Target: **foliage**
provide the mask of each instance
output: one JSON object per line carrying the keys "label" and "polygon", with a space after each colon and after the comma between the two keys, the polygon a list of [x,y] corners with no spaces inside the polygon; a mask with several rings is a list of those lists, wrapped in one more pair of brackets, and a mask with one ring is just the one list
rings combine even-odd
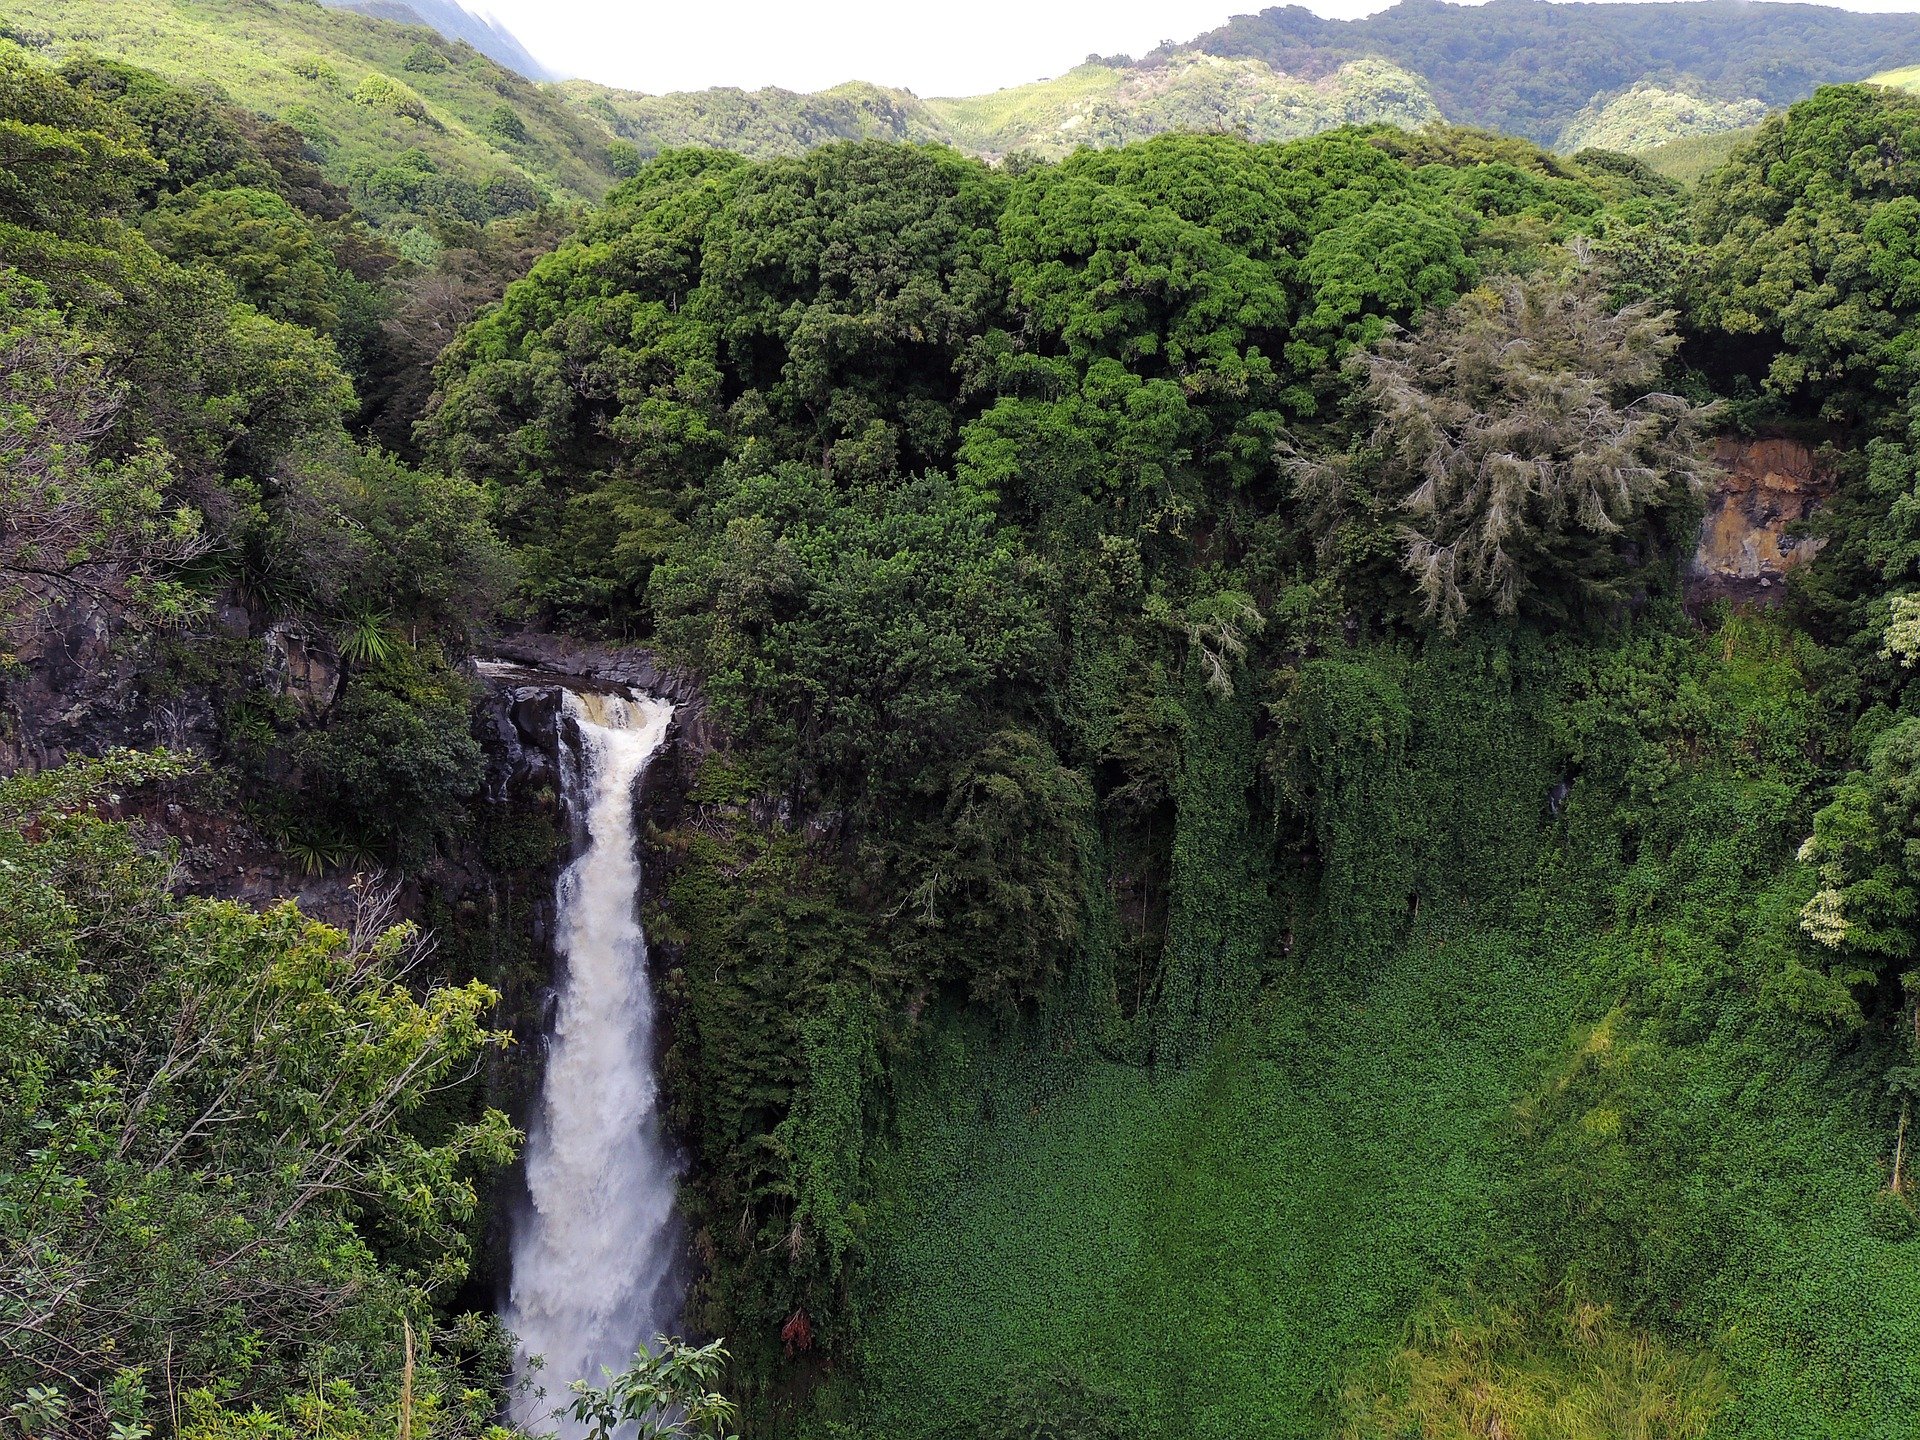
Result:
{"label": "foliage", "polygon": [[[940,149],[853,144],[759,165],[691,151],[657,158],[454,344],[424,433],[439,464],[487,484],[525,567],[527,598],[561,622],[650,635],[698,672],[731,754],[702,772],[689,815],[661,838],[675,865],[649,923],[667,961],[674,1039],[664,1062],[676,1120],[701,1159],[688,1195],[696,1252],[711,1259],[688,1310],[692,1323],[736,1337],[736,1374],[751,1414],[783,1407],[788,1369],[830,1371],[860,1343],[874,1186],[897,1052],[923,1005],[960,995],[1014,1027],[1039,1014],[1064,1042],[1176,1072],[1201,1065],[1284,966],[1310,853],[1281,840],[1260,738],[1280,652],[1324,644],[1336,592],[1300,573],[1315,564],[1316,521],[1270,458],[1283,425],[1344,425],[1339,359],[1473,286],[1480,252],[1528,261],[1617,202],[1640,219],[1675,215],[1674,191],[1629,164],[1576,165],[1481,138],[1373,131],[1265,146],[1227,135],[1179,136],[994,171]],[[1483,875],[1468,840],[1532,818],[1503,783],[1541,784],[1537,750],[1517,748],[1512,769],[1442,765],[1422,742],[1403,790],[1446,783],[1495,802],[1394,852],[1421,869],[1369,922],[1338,932],[1340,885],[1326,886],[1324,927],[1391,951],[1413,893],[1453,893],[1444,872]],[[1506,681],[1451,707],[1439,682],[1415,690],[1466,734],[1490,735]],[[1358,854],[1368,816],[1359,800],[1323,832]]]}
{"label": "foliage", "polygon": [[[1670,320],[1644,303],[1616,311],[1592,271],[1566,282],[1551,277],[1502,281],[1431,317],[1411,335],[1391,336],[1353,363],[1377,426],[1370,437],[1391,503],[1404,515],[1405,564],[1418,585],[1425,615],[1450,630],[1477,605],[1507,616],[1532,608],[1566,616],[1617,600],[1632,579],[1631,558],[1655,539],[1650,523],[1669,507],[1685,515],[1711,481],[1703,454],[1704,408],[1654,388],[1678,342]],[[1302,477],[1324,488],[1337,483],[1328,468],[1302,464]]]}
{"label": "foliage", "polygon": [[1758,124],[1766,113],[1766,104],[1758,100],[1710,100],[1643,82],[1601,104],[1591,104],[1572,118],[1560,132],[1557,148],[1570,153],[1590,146],[1620,152],[1641,152],[1677,141],[1738,131]]}
{"label": "foliage", "polygon": [[340,329],[344,309],[354,303],[346,293],[356,282],[338,270],[313,225],[272,191],[255,189],[195,190],[172,195],[145,215],[142,230],[160,253],[181,263],[206,265],[231,277],[241,297],[276,318],[325,333]]}
{"label": "foliage", "polygon": [[[7,1312],[0,1375],[13,1396],[39,1386],[60,1394],[62,1435],[91,1436],[162,1424],[169,1402],[207,1411],[281,1410],[321,1380],[353,1386],[390,1408],[399,1392],[399,1332],[406,1318],[424,1326],[426,1296],[461,1279],[468,1262],[459,1223],[475,1205],[474,1172],[510,1154],[513,1131],[493,1112],[433,1143],[413,1135],[403,1119],[493,1040],[482,1019],[494,996],[478,983],[415,995],[399,982],[419,937],[408,927],[389,928],[371,893],[350,933],[325,927],[285,905],[264,913],[170,893],[170,862],[94,811],[115,790],[180,773],[165,757],[119,756],[0,786],[0,1038],[4,1038],[0,1305]],[[428,1352],[411,1384],[454,1435],[485,1428],[454,1370]]]}
{"label": "foliage", "polygon": [[1920,377],[1915,358],[1920,296],[1913,279],[1919,222],[1920,97],[1875,87],[1838,85],[1770,120],[1700,187],[1696,221],[1704,250],[1694,312],[1702,330],[1764,342],[1747,353],[1751,379],[1783,399],[1819,403],[1830,418],[1841,418],[1856,395],[1877,408],[1903,399]]}
{"label": "foliage", "polygon": [[1135,1432],[1135,1422],[1119,1392],[1095,1387],[1068,1371],[1042,1375],[1016,1369],[1010,1375],[1004,1392],[981,1420],[978,1433],[982,1440],[1091,1440],[1124,1440]]}
{"label": "foliage", "polygon": [[1920,807],[1916,807],[1916,767],[1920,765],[1920,721],[1905,719],[1889,727],[1871,744],[1865,770],[1850,774],[1835,790],[1831,802],[1815,816],[1812,834],[1802,849],[1801,858],[1818,866],[1822,885],[1802,910],[1802,928],[1819,944],[1853,961],[1836,964],[1840,979],[1860,985],[1879,980],[1906,983],[1906,965],[1915,951],[1915,925],[1920,922],[1920,879],[1913,866],[1920,826]]}
{"label": "foliage", "polygon": [[[260,788],[251,806],[287,835],[310,870],[357,852],[421,861],[477,786],[478,755],[465,724],[469,697],[437,650],[442,638],[458,643],[504,600],[513,572],[477,486],[415,469],[352,442],[345,427],[356,400],[335,337],[365,360],[380,336],[377,289],[348,266],[366,261],[365,235],[329,209],[329,193],[227,107],[122,64],[78,60],[56,74],[17,54],[0,55],[14,116],[43,114],[152,143],[187,185],[127,192],[80,221],[57,198],[84,175],[21,173],[20,216],[0,290],[7,365],[4,430],[9,485],[3,583],[9,622],[164,622],[181,632],[157,641],[168,654],[190,653],[222,724],[210,748]],[[363,665],[366,680],[302,708],[274,693],[257,649],[236,669],[221,640],[198,630],[219,602],[257,632],[290,636],[320,668]]]}
{"label": "foliage", "polygon": [[641,1349],[634,1365],[598,1389],[581,1380],[574,1382],[575,1399],[567,1412],[574,1422],[586,1426],[589,1440],[612,1440],[616,1434],[634,1436],[638,1440],[673,1440],[677,1437],[704,1437],[727,1440],[736,1408],[713,1388],[728,1357],[719,1340],[698,1348],[661,1336],[652,1350]]}
{"label": "foliage", "polygon": [[[1328,656],[1303,711],[1344,709],[1355,731],[1298,718],[1279,737],[1294,789],[1335,839],[1316,860],[1323,906],[1293,911],[1297,948],[1286,970],[1204,1061],[1172,1075],[1072,1057],[948,1013],[923,1028],[900,1085],[900,1142],[879,1165],[858,1389],[827,1392],[862,1434],[941,1435],[992,1413],[1008,1386],[995,1358],[1008,1351],[1077,1373],[1140,1409],[1135,1434],[1477,1434],[1496,1418],[1514,1434],[1772,1433],[1782,1424],[1828,1433],[1902,1413],[1914,1255],[1872,1217],[1894,1133],[1869,1059],[1843,1061],[1819,1039],[1836,1021],[1806,982],[1817,959],[1794,923],[1810,886],[1791,861],[1819,718],[1791,631],[1742,619],[1705,638],[1650,624],[1638,634],[1535,651],[1485,635],[1477,648]],[[1387,922],[1381,941],[1364,948],[1356,910]],[[1552,813],[1553,774],[1577,776]]]}
{"label": "foliage", "polygon": [[1722,165],[1739,145],[1752,138],[1752,128],[1665,142],[1641,151],[1639,157],[1660,174],[1690,188]]}
{"label": "foliage", "polygon": [[365,653],[363,667],[346,686],[326,727],[297,735],[288,755],[298,774],[290,779],[302,805],[301,829],[323,833],[330,826],[404,862],[415,862],[459,820],[463,805],[479,788],[483,757],[466,724],[473,700],[466,683],[434,652],[396,643]]}
{"label": "foliage", "polygon": [[1048,644],[1037,601],[1042,583],[1031,560],[994,534],[989,506],[939,476],[883,488],[875,483],[841,491],[814,468],[791,465],[767,475],[741,477],[729,495],[715,494],[703,522],[657,582],[663,630],[709,677],[715,704],[741,738],[764,743],[804,792],[842,801],[861,793],[875,802],[924,785],[928,767],[973,747],[986,691],[1030,673]]}
{"label": "foliage", "polygon": [[195,597],[171,579],[169,571],[193,559],[202,546],[199,515],[185,505],[169,508],[166,496],[172,478],[164,453],[145,447],[121,463],[92,457],[92,445],[110,432],[125,401],[92,342],[68,330],[41,287],[18,277],[0,276],[0,516],[0,625],[11,631],[78,597],[136,609],[157,620],[180,619],[191,613]]}

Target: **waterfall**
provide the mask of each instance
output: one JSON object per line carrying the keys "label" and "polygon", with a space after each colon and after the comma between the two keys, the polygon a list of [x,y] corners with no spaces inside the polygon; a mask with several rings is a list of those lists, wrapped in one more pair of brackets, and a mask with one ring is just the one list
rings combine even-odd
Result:
{"label": "waterfall", "polygon": [[[528,1356],[545,1357],[534,1381],[545,1397],[523,1392],[514,1400],[514,1420],[536,1430],[567,1400],[570,1381],[600,1378],[601,1366],[622,1370],[639,1345],[676,1322],[674,1192],[677,1170],[658,1114],[646,941],[638,916],[641,880],[635,821],[635,787],[665,738],[673,708],[663,701],[566,692],[563,703],[580,736],[576,753],[562,755],[562,781],[572,814],[585,810],[585,846],[561,876],[557,889],[556,940],[563,967],[541,1103],[529,1126],[525,1174],[530,1201],[512,1236],[510,1296],[504,1319],[518,1340],[516,1380],[529,1375]],[[582,1433],[568,1421],[559,1423],[562,1438]]]}

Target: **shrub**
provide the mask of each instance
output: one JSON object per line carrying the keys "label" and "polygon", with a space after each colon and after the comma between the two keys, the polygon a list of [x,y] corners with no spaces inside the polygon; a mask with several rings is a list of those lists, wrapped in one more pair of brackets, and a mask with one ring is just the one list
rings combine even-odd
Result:
{"label": "shrub", "polygon": [[355,90],[351,98],[358,104],[418,123],[429,123],[431,118],[424,102],[410,87],[379,72],[375,72],[368,75]]}
{"label": "shrub", "polygon": [[403,68],[409,72],[427,74],[442,72],[449,68],[447,60],[436,47],[423,40],[414,46],[403,62]]}

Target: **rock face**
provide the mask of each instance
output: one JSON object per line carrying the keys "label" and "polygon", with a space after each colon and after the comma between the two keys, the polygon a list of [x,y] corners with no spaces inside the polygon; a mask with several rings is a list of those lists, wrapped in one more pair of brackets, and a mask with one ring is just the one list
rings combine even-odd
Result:
{"label": "rock face", "polygon": [[501,799],[514,783],[541,783],[551,775],[556,759],[557,688],[637,692],[671,701],[676,709],[666,745],[650,767],[658,782],[672,776],[663,788],[684,789],[699,758],[718,746],[699,691],[689,677],[664,669],[648,651],[593,644],[535,631],[497,638],[483,646],[474,665],[488,692],[476,721],[476,731],[489,757],[488,794]]}
{"label": "rock face", "polygon": [[1717,599],[1770,606],[1783,600],[1786,572],[1812,559],[1824,542],[1816,538],[1788,533],[1834,491],[1833,477],[1821,468],[1808,445],[1793,439],[1724,437],[1717,443],[1715,459],[1726,473],[1709,502],[1695,555],[1688,571],[1687,598],[1696,606]]}

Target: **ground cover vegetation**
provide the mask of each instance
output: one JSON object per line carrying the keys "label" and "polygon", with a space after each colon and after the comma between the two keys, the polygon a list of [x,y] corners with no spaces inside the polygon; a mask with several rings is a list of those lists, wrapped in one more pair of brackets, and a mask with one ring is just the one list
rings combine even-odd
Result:
{"label": "ground cover vegetation", "polygon": [[[433,954],[372,893],[342,926],[180,894],[165,803],[210,793],[319,871],[361,854],[415,874],[462,844],[517,874],[545,862],[552,825],[482,814],[463,649],[502,608],[575,633],[643,642],[698,679],[721,742],[701,760],[647,912],[671,1023],[663,1083],[693,1163],[684,1196],[698,1273],[686,1320],[728,1350],[675,1348],[572,1398],[583,1425],[731,1430],[770,1437],[1899,1434],[1913,1415],[1920,1227],[1911,1199],[1917,735],[1920,98],[1839,86],[1772,117],[1691,195],[1632,158],[1450,128],[1349,127],[1283,144],[1205,133],[989,165],[942,146],[858,141],[773,160],[669,149],[578,218],[426,234],[437,254],[375,226],[303,146],[234,105],[111,60],[0,50],[1,597],[13,677],[76,612],[99,616],[155,703],[217,697],[176,755],[112,753],[0,785],[0,1381],[24,1436],[486,1435],[500,1413],[506,1343],[469,1288],[477,1211],[515,1136],[462,1082],[507,1029],[470,949]],[[1682,604],[1715,434],[1806,438],[1837,485],[1785,607],[1763,614]]]}

